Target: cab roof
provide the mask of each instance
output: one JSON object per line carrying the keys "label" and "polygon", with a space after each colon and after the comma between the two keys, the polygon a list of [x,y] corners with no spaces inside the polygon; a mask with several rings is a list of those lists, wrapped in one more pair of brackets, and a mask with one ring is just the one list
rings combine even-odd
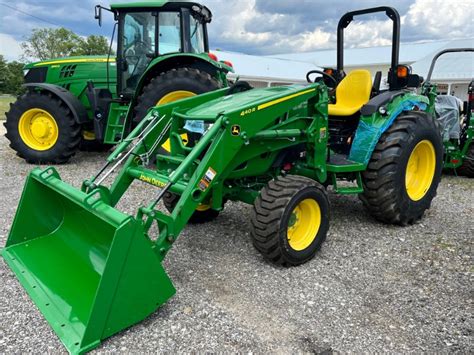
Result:
{"label": "cab roof", "polygon": [[113,3],[110,5],[112,9],[133,8],[160,8],[169,3],[178,4],[182,7],[191,7],[197,3],[191,2],[178,2],[166,0],[146,0],[144,1],[131,2],[119,3]]}

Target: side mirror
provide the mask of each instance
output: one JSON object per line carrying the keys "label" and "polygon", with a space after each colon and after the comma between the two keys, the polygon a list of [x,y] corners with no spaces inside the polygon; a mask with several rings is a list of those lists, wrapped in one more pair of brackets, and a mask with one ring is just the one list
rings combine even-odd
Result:
{"label": "side mirror", "polygon": [[95,14],[94,18],[99,21],[98,22],[98,23],[101,28],[102,22],[102,7],[100,5],[96,5],[95,8]]}

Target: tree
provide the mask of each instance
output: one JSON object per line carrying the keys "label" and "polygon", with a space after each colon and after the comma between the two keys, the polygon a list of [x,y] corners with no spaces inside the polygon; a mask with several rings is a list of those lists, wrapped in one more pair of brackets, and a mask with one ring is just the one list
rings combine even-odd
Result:
{"label": "tree", "polygon": [[23,70],[24,64],[16,61],[7,63],[7,67],[8,73],[6,83],[6,92],[13,95],[18,95],[22,93],[25,89],[22,85],[24,81],[23,76]]}
{"label": "tree", "polygon": [[24,52],[23,58],[36,58],[40,60],[45,60],[74,55],[104,55],[108,53],[108,48],[107,39],[103,36],[95,36],[93,35],[83,38],[68,29],[62,28],[52,29],[54,28],[37,28],[32,30],[31,35],[21,45]]}
{"label": "tree", "polygon": [[23,68],[24,64],[15,61],[8,63],[6,61],[2,55],[0,55],[0,93],[5,94],[19,95],[24,89],[22,86],[23,82]]}
{"label": "tree", "polygon": [[90,35],[86,39],[82,39],[82,38],[77,50],[73,51],[72,55],[103,55],[107,54],[109,49],[109,45],[106,37],[101,36]]}
{"label": "tree", "polygon": [[5,91],[7,76],[8,69],[7,68],[7,64],[3,56],[4,55],[0,55],[0,93],[4,93]]}

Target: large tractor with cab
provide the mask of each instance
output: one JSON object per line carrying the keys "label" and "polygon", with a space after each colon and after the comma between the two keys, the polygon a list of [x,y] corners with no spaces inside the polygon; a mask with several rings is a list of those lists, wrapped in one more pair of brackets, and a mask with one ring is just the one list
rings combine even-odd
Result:
{"label": "large tractor with cab", "polygon": [[111,44],[117,31],[117,43],[116,54],[112,56],[110,48],[108,56],[89,56],[61,58],[32,63],[25,66],[24,80],[27,91],[14,102],[6,116],[6,135],[17,154],[28,162],[38,164],[51,163],[55,164],[67,162],[79,149],[92,150],[108,148],[121,141],[146,114],[150,107],[167,103],[227,86],[226,74],[233,70],[229,62],[220,62],[209,50],[207,27],[212,18],[211,11],[205,6],[190,2],[153,1],[149,2],[124,3],[112,4],[110,8],[96,6],[95,16],[101,25],[103,9],[112,12],[115,21]]}
{"label": "large tractor with cab", "polygon": [[[474,132],[474,122],[472,117],[474,109],[474,78],[468,86],[467,101],[462,102],[460,99],[450,95],[437,95],[435,106],[435,113],[440,125],[445,150],[444,157],[444,168],[457,174],[472,178],[474,175],[474,146],[473,142]],[[427,93],[436,89],[436,84],[431,81],[432,76],[439,58],[447,54],[457,53],[474,52],[474,48],[451,48],[440,51],[433,58],[427,76],[426,80],[423,85],[423,92]]]}
{"label": "large tractor with cab", "polygon": [[[404,225],[413,223],[421,218],[435,196],[443,165],[443,142],[433,113],[436,94],[432,89],[425,95],[415,93],[423,80],[398,63],[400,20],[398,12],[391,7],[378,7],[346,13],[338,24],[338,73],[343,79],[339,81],[323,71],[317,72],[335,84],[333,96],[324,81],[298,85],[254,89],[244,83],[153,107],[109,156],[101,169],[78,189],[62,181],[54,167],[34,169],[29,175],[2,255],[70,353],[85,352],[97,346],[104,339],[142,320],[173,296],[175,289],[162,263],[187,223],[211,221],[233,200],[251,205],[250,237],[255,247],[267,261],[285,267],[300,265],[312,259],[325,241],[330,224],[330,208],[327,187],[331,185],[336,194],[359,194],[370,214],[386,223]],[[366,69],[343,74],[343,32],[355,16],[384,12],[393,22],[392,64],[389,73],[389,89],[381,90]],[[149,203],[138,208],[134,216],[123,213],[115,207],[134,180],[158,189],[157,194],[149,194]],[[193,144],[185,144],[181,135],[191,133],[190,127],[201,127]],[[169,151],[163,154],[161,147],[169,140]]]}

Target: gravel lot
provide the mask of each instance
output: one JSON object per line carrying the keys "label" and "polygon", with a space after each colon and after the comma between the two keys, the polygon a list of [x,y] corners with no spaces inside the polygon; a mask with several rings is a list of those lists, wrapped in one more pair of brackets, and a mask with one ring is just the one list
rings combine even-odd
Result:
{"label": "gravel lot", "polygon": [[[422,222],[407,228],[379,224],[369,216],[355,196],[330,196],[332,207],[332,222],[327,240],[317,257],[303,266],[286,269],[275,267],[263,261],[251,244],[248,232],[250,206],[230,202],[217,220],[207,225],[189,226],[184,230],[164,264],[178,291],[175,297],[143,322],[104,341],[96,352],[180,352],[203,351],[292,353],[299,352],[455,352],[470,353],[473,348],[473,248],[474,180],[445,175],[436,199]],[[59,341],[2,259],[0,265],[0,353],[38,352],[66,352]],[[27,173],[32,168],[14,155],[0,130],[0,246],[5,243]],[[67,165],[57,167],[63,179],[79,188],[82,180],[92,175],[102,163],[105,154],[80,153]],[[135,185],[120,208],[134,214],[136,204],[146,201],[150,186]]]}

